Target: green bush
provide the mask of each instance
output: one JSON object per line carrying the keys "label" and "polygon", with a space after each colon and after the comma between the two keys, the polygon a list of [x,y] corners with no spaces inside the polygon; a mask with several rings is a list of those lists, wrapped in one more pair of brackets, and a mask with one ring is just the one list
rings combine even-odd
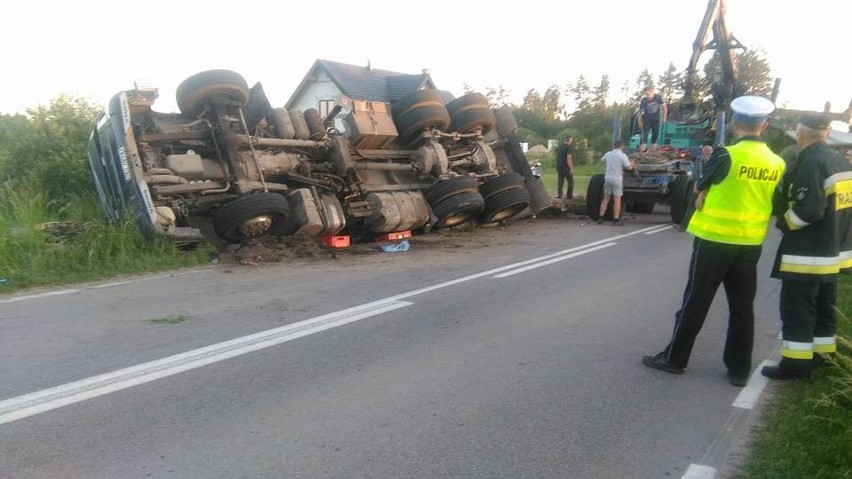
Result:
{"label": "green bush", "polygon": [[87,162],[86,147],[95,120],[101,108],[90,104],[81,99],[63,95],[51,101],[50,105],[27,110],[27,116],[17,115],[0,115],[0,181],[27,182],[26,190],[41,191],[58,204],[63,204],[77,195],[91,192],[91,178]]}

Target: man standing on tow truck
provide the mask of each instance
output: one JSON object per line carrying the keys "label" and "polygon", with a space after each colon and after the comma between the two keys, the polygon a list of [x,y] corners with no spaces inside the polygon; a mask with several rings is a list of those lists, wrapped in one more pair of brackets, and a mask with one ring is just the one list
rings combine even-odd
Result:
{"label": "man standing on tow truck", "polygon": [[688,363],[695,340],[703,324],[719,286],[724,284],[730,312],[727,337],[723,356],[729,383],[741,387],[746,385],[751,369],[754,329],[753,303],[757,287],[757,265],[772,213],[772,196],[785,168],[784,160],[774,154],[759,137],[767,127],[768,116],[774,109],[773,103],[764,97],[744,96],[731,101],[734,118],[733,128],[737,140],[733,145],[715,149],[697,181],[696,209],[686,230],[695,236],[687,281],[680,310],[676,313],[674,330],[669,344],[656,355],[642,357],[645,366],[674,374],[682,374]]}
{"label": "man standing on tow truck", "polygon": [[665,123],[667,119],[667,106],[660,95],[655,93],[655,88],[651,85],[647,85],[644,90],[645,94],[640,101],[638,120],[638,125],[641,131],[642,136],[640,140],[640,152],[645,152],[647,137],[650,131],[651,137],[651,151],[655,151],[660,131],[660,121],[662,115],[662,122]]}

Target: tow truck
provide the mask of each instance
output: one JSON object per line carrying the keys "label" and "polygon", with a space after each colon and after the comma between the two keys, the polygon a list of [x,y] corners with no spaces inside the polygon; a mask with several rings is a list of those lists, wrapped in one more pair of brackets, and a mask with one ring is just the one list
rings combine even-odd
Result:
{"label": "tow truck", "polygon": [[[694,161],[700,154],[701,147],[707,144],[724,145],[726,109],[736,94],[738,74],[735,50],[746,49],[728,30],[725,20],[725,0],[710,0],[693,45],[691,56],[684,75],[684,97],[669,107],[669,118],[664,122],[661,116],[659,148],[653,152],[637,152],[641,133],[632,134],[626,152],[635,163],[638,176],[625,175],[622,203],[626,212],[646,214],[651,213],[657,204],[669,205],[672,223],[679,224],[683,221],[694,184],[693,171]],[[703,52],[710,49],[719,51],[721,70],[713,78],[712,102],[698,98],[695,87],[698,62]],[[594,220],[599,219],[599,207],[603,193],[604,175],[600,174],[590,178],[586,198],[588,215]],[[619,139],[621,128],[621,116],[616,112],[612,140]],[[631,118],[630,131],[635,133],[638,111]],[[612,217],[611,205],[604,216],[608,219]]]}

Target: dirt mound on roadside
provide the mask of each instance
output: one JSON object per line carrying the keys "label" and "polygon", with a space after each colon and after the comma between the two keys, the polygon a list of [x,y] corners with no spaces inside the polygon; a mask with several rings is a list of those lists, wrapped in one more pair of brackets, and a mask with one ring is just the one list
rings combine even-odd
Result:
{"label": "dirt mound on roadside", "polygon": [[249,240],[242,243],[225,246],[218,256],[219,260],[223,262],[232,262],[246,265],[257,264],[263,262],[280,262],[296,258],[311,258],[331,256],[332,250],[315,237],[303,236],[296,236],[276,238],[266,237]]}
{"label": "dirt mound on roadside", "polygon": [[266,237],[249,240],[239,244],[226,245],[218,255],[219,261],[225,263],[237,263],[245,265],[254,265],[262,263],[274,263],[297,259],[325,258],[332,259],[343,254],[368,254],[380,251],[379,245],[372,243],[355,244],[344,248],[333,248],[325,244],[317,237],[305,235],[296,235],[285,237]]}

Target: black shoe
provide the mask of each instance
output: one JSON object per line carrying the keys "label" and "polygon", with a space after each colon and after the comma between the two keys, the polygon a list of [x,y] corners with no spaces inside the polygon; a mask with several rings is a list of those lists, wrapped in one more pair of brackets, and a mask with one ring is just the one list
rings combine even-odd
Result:
{"label": "black shoe", "polygon": [[780,365],[774,366],[764,366],[761,371],[761,374],[771,379],[781,380],[798,379],[808,379],[810,376],[810,370],[805,369],[797,370],[791,368],[787,368]]}
{"label": "black shoe", "polygon": [[732,385],[739,387],[745,387],[748,382],[748,377],[740,377],[730,372],[727,373],[727,378]]}
{"label": "black shoe", "polygon": [[604,220],[602,217],[600,218],[594,222],[596,223],[594,224],[601,224],[605,221]]}
{"label": "black shoe", "polygon": [[674,374],[684,374],[684,369],[676,366],[663,359],[663,353],[659,353],[654,356],[642,356],[642,364],[648,367]]}
{"label": "black shoe", "polygon": [[621,221],[623,220],[617,219],[619,220],[614,220],[612,224],[614,226],[622,226],[625,224]]}

